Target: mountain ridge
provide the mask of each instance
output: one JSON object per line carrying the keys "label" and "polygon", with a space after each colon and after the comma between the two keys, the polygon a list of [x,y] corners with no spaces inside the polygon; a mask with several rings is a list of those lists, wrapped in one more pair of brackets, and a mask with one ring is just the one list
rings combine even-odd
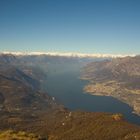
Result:
{"label": "mountain ridge", "polygon": [[58,56],[73,57],[79,57],[83,58],[85,57],[89,58],[87,57],[92,58],[114,58],[121,57],[132,56],[136,56],[136,54],[123,54],[125,55],[121,54],[103,54],[89,53],[85,53],[69,52],[0,52],[0,54],[12,54],[18,56],[34,55],[43,55]]}
{"label": "mountain ridge", "polygon": [[[50,96],[48,93],[43,91],[40,87],[41,81],[44,76],[43,72],[35,68],[36,65],[35,60],[36,57],[32,57],[31,59],[26,58],[26,60],[18,57],[14,57],[10,55],[0,56],[0,119],[0,130],[3,132],[0,132],[0,136],[9,137],[13,137],[13,135],[17,137],[17,139],[21,137],[21,132],[27,136],[26,138],[31,136],[30,133],[34,133],[35,135],[40,136],[45,140],[53,140],[84,140],[86,139],[91,140],[95,139],[100,140],[104,139],[105,140],[124,140],[124,139],[128,140],[137,138],[138,140],[140,137],[140,127],[136,125],[126,122],[121,114],[104,113],[94,112],[72,111],[59,104],[55,98]],[[43,60],[41,64],[45,65],[45,61],[49,58],[48,57]],[[14,130],[9,134],[6,130]],[[37,63],[40,63],[43,59],[39,60]],[[52,61],[54,64],[54,60],[58,58],[57,57]],[[69,60],[65,62],[72,62]],[[118,131],[113,131],[116,129]],[[45,70],[47,67],[45,66]]]}
{"label": "mountain ridge", "polygon": [[95,62],[88,64],[85,68],[81,77],[81,78],[89,81],[89,83],[84,89],[85,91],[94,95],[112,96],[130,105],[133,109],[136,114],[140,115],[140,68],[140,56],[136,56],[134,57],[116,58],[116,59],[101,61],[103,62]]}

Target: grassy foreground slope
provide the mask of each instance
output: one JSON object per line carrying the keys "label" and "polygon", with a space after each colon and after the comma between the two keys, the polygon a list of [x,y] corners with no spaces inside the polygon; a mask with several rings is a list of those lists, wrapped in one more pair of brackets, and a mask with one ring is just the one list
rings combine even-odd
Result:
{"label": "grassy foreground slope", "polygon": [[139,140],[140,138],[140,128],[137,126],[135,126],[124,121],[121,115],[119,114],[113,114],[101,113],[81,112],[72,112],[70,117],[67,117],[69,114],[70,113],[66,114],[66,119],[65,117],[58,126],[56,125],[54,130],[49,136],[49,140],[137,140],[135,139]]}
{"label": "grassy foreground slope", "polygon": [[36,122],[33,122],[35,123],[29,126],[33,126],[28,128],[29,125],[25,124],[20,125],[20,127],[16,127],[17,131],[4,131],[0,133],[0,140],[14,140],[12,139],[2,139],[5,138],[13,138],[13,137],[17,140],[27,140],[58,140],[139,140],[140,138],[140,127],[128,123],[128,122],[124,121],[121,115],[119,114],[96,113],[86,112],[72,112],[66,111],[68,112],[58,112],[54,114],[51,114],[51,120],[47,115],[42,116],[42,121],[44,122],[40,124]]}
{"label": "grassy foreground slope", "polygon": [[38,136],[32,133],[27,133],[23,131],[15,132],[17,131],[8,130],[6,131],[1,131],[0,134],[0,140],[47,140],[47,138],[44,138],[40,136]]}

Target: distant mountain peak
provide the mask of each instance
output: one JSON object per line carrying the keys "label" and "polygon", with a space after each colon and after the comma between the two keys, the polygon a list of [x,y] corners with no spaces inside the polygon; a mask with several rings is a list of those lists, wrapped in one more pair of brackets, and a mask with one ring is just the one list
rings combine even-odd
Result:
{"label": "distant mountain peak", "polygon": [[58,56],[73,57],[79,57],[83,58],[85,57],[89,58],[87,57],[92,58],[115,58],[120,57],[133,56],[137,56],[134,54],[124,54],[126,55],[118,54],[103,54],[97,53],[99,54],[95,53],[85,53],[69,52],[11,52],[5,51],[7,52],[0,52],[0,54],[10,54],[18,56],[23,55],[21,56],[25,55],[23,56],[30,55],[43,55]]}

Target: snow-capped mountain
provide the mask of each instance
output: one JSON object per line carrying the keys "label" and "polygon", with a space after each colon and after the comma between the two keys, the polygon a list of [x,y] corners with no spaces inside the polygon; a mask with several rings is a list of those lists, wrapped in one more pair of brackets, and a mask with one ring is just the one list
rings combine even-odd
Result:
{"label": "snow-capped mountain", "polygon": [[22,55],[20,56],[33,55],[42,55],[57,56],[72,57],[79,57],[83,58],[85,57],[89,58],[87,57],[92,58],[111,58],[122,57],[131,56],[135,56],[135,54],[127,54],[129,55],[125,54],[126,55],[118,54],[98,54],[94,53],[96,54],[92,53],[94,54],[90,53],[79,53],[73,52],[75,53],[71,52],[0,52],[0,54],[10,54],[18,56]]}

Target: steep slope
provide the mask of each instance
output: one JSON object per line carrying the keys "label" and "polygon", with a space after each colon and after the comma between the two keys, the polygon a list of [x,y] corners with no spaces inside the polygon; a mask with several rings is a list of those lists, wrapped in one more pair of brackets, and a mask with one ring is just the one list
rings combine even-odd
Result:
{"label": "steep slope", "polygon": [[[4,101],[4,108],[7,108],[7,110],[11,110],[10,108],[18,110],[21,108],[27,107],[28,109],[29,107],[40,108],[44,106],[44,105],[47,106],[49,105],[50,97],[46,94],[42,94],[39,90],[39,82],[37,81],[20,70],[12,66],[6,66],[6,70],[4,65],[2,66],[1,64],[0,75],[0,87],[1,99],[3,103]],[[39,101],[39,106],[38,104]],[[31,105],[33,106],[30,106]]]}
{"label": "steep slope", "polygon": [[[45,114],[53,111],[54,110],[59,110],[59,108],[63,110],[63,107],[56,103],[56,102],[53,98],[43,91],[42,91],[40,87],[40,83],[41,82],[36,79],[30,74],[28,74],[21,70],[21,67],[18,67],[16,58],[14,57],[14,61],[3,61],[6,59],[11,60],[11,57],[13,58],[13,56],[7,56],[2,56],[0,60],[1,64],[0,65],[0,117],[0,128],[1,130],[10,128],[20,130],[25,129],[25,131],[28,127],[28,129],[34,131],[33,126],[38,124],[41,122],[40,118],[42,114]],[[31,127],[32,129],[29,128]]]}
{"label": "steep slope", "polygon": [[127,103],[131,106],[133,107],[135,113],[139,114],[140,116],[140,56],[135,56],[137,57],[130,57],[113,59],[110,61],[94,62],[86,66],[82,75],[82,79],[85,79],[90,81],[90,83],[85,87],[85,91],[94,94],[99,95],[112,96],[119,99],[120,100]]}

